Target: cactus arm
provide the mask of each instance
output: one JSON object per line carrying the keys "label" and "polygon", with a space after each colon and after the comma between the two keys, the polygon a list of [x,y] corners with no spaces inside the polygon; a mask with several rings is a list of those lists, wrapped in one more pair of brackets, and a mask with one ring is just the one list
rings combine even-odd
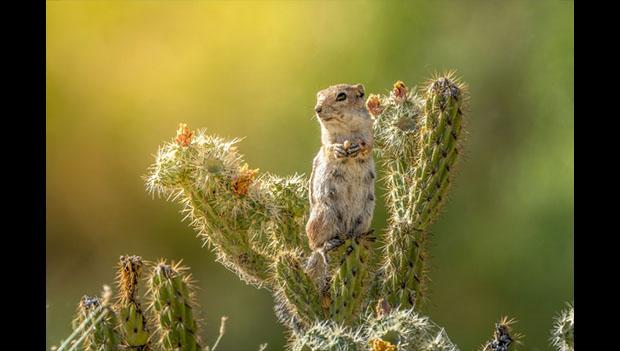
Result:
{"label": "cactus arm", "polygon": [[[106,316],[107,311],[105,310],[97,316],[83,333],[75,342],[69,350],[70,351],[77,351],[80,346],[83,342],[88,343],[87,338],[90,336],[91,332],[96,331],[96,325],[100,323]],[[95,348],[91,348],[90,349],[91,345],[85,347],[85,350],[98,350]]]}
{"label": "cactus arm", "polygon": [[193,226],[202,238],[212,246],[218,258],[225,266],[238,274],[242,280],[259,285],[269,282],[269,268],[271,261],[269,257],[255,250],[248,236],[242,234],[248,229],[231,221],[226,220],[226,209],[221,208],[218,210],[217,203],[199,190],[193,190],[188,187],[184,190],[189,201],[188,205]]}
{"label": "cactus arm", "polygon": [[281,301],[287,305],[283,307],[290,311],[306,325],[310,325],[315,322],[325,319],[326,313],[321,304],[321,297],[315,284],[304,270],[297,254],[286,252],[280,255],[275,266],[275,277],[278,287],[276,300]]}
{"label": "cactus arm", "polygon": [[193,314],[196,306],[191,285],[191,276],[186,272],[187,268],[177,265],[168,265],[162,260],[154,268],[149,279],[149,294],[151,302],[149,308],[153,312],[154,318],[153,324],[157,326],[160,345],[166,350],[176,350],[193,351],[200,350],[197,324]]}
{"label": "cactus arm", "polygon": [[[73,323],[73,331],[67,338],[62,341],[60,345],[55,351],[65,351],[68,347],[71,349],[82,346],[82,342],[87,342],[86,337],[91,337],[92,331],[97,323],[101,322],[102,318],[108,311],[106,307],[103,303],[92,304],[88,306],[83,305],[84,297],[78,307],[78,313]],[[84,345],[86,349],[89,345]]]}
{"label": "cactus arm", "polygon": [[72,348],[76,348],[83,342],[84,349],[87,351],[117,351],[120,340],[117,329],[118,323],[116,314],[110,306],[111,290],[108,286],[104,286],[102,297],[92,297],[84,296],[79,304],[77,321],[84,322],[88,324],[87,330],[83,331],[81,336],[75,343]]}
{"label": "cactus arm", "polygon": [[463,86],[449,74],[430,81],[420,97],[399,81],[395,84],[390,96],[371,96],[368,101],[369,111],[373,106],[377,112],[375,131],[379,152],[387,173],[386,178],[388,211],[390,215],[389,224],[385,237],[385,258],[382,271],[388,281],[384,290],[391,304],[406,308],[420,304],[425,296],[426,265],[425,250],[428,229],[437,215],[446,197],[451,179],[451,170],[458,156],[457,141],[460,135],[464,95]]}
{"label": "cactus arm", "polygon": [[117,304],[117,308],[119,315],[120,328],[122,337],[122,344],[125,349],[137,351],[143,351],[150,350],[150,345],[149,340],[150,334],[147,325],[147,320],[139,300],[138,291],[138,284],[143,265],[141,257],[137,256],[121,256],[119,266],[117,280],[119,288],[119,298]]}
{"label": "cactus arm", "polygon": [[347,240],[339,249],[335,256],[340,258],[339,265],[332,280],[332,293],[333,299],[330,311],[330,317],[334,320],[341,323],[350,324],[360,318],[359,313],[368,297],[368,291],[371,286],[369,279],[369,275],[371,247],[371,242],[365,238],[353,238]]}
{"label": "cactus arm", "polygon": [[184,211],[203,240],[211,246],[216,253],[219,261],[239,275],[243,280],[258,286],[270,286],[270,275],[269,268],[277,256],[276,252],[288,249],[300,249],[308,251],[303,230],[307,216],[308,205],[306,181],[299,175],[284,178],[273,176],[267,173],[256,177],[258,171],[249,169],[236,149],[237,140],[228,140],[206,135],[204,131],[192,132],[182,125],[174,142],[166,143],[158,152],[155,163],[150,167],[146,180],[147,187],[151,192],[165,195],[169,198],[180,198]]}

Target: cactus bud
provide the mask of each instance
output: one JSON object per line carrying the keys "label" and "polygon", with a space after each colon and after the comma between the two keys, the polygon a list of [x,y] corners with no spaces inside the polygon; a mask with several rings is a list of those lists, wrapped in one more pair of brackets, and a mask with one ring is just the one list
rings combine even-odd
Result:
{"label": "cactus bud", "polygon": [[400,81],[397,81],[393,86],[393,88],[391,92],[391,96],[394,101],[398,104],[401,104],[406,100],[408,91],[407,87],[404,82]]}
{"label": "cactus bud", "polygon": [[371,115],[376,118],[377,117],[382,113],[384,109],[385,108],[381,106],[381,101],[379,96],[374,94],[371,94],[367,100],[366,105],[366,106]]}
{"label": "cactus bud", "polygon": [[372,351],[396,351],[396,346],[387,341],[385,341],[381,339],[374,339],[370,341],[370,346],[371,344]]}
{"label": "cactus bud", "polygon": [[186,147],[191,143],[193,135],[193,132],[189,129],[185,123],[180,123],[179,126],[175,140],[175,141],[179,146]]}

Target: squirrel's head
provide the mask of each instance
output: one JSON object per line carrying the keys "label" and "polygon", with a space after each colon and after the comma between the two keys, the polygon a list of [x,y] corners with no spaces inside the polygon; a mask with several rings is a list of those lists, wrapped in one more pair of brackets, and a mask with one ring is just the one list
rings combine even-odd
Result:
{"label": "squirrel's head", "polygon": [[364,86],[361,84],[349,85],[351,84],[338,84],[317,92],[317,103],[315,107],[316,114],[319,121],[325,128],[330,129],[346,127],[351,128],[368,126],[369,122],[372,126],[372,119],[366,108]]}

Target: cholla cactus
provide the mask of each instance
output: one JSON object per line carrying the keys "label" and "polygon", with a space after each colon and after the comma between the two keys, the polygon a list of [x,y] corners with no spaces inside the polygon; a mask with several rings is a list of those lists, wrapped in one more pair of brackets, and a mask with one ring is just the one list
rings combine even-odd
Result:
{"label": "cholla cactus", "polygon": [[556,318],[552,331],[551,344],[559,351],[574,351],[574,308],[572,304],[568,304],[568,308],[560,313]]}
{"label": "cholla cactus", "polygon": [[[307,180],[302,176],[280,177],[249,168],[236,148],[237,140],[227,140],[206,134],[204,130],[192,131],[182,123],[175,138],[161,147],[146,177],[148,191],[181,201],[185,215],[202,238],[216,253],[217,259],[247,282],[271,290],[275,295],[277,316],[291,331],[293,348],[325,349],[329,345],[336,349],[353,349],[378,348],[383,337],[374,332],[398,314],[397,340],[384,340],[404,349],[454,349],[442,330],[427,332],[433,323],[413,313],[412,308],[419,306],[424,296],[426,268],[425,243],[429,227],[438,214],[447,194],[458,153],[466,91],[452,73],[431,79],[421,90],[411,89],[398,81],[390,93],[382,96],[372,95],[366,104],[374,118],[375,150],[386,171],[387,202],[390,216],[388,229],[369,237],[350,239],[329,254],[328,278],[318,284],[304,268],[310,252],[304,230],[309,210]],[[373,310],[380,300],[392,311],[380,319],[373,315]],[[425,330],[422,338],[410,337],[421,330]],[[426,325],[419,328],[417,322]]]}

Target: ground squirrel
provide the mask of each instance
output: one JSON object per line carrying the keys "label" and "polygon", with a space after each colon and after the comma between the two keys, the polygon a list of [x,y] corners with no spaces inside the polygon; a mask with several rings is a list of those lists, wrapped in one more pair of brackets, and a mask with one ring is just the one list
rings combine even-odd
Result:
{"label": "ground squirrel", "polygon": [[[309,188],[310,216],[306,226],[306,232],[310,247],[314,252],[308,263],[308,270],[317,270],[317,263],[322,266],[327,263],[325,253],[343,243],[345,239],[365,234],[369,231],[375,205],[374,183],[375,179],[375,167],[372,152],[373,138],[372,129],[373,121],[365,105],[363,85],[338,84],[317,92],[317,103],[315,111],[321,127],[322,146],[314,159]],[[318,262],[319,256],[322,262]]]}

